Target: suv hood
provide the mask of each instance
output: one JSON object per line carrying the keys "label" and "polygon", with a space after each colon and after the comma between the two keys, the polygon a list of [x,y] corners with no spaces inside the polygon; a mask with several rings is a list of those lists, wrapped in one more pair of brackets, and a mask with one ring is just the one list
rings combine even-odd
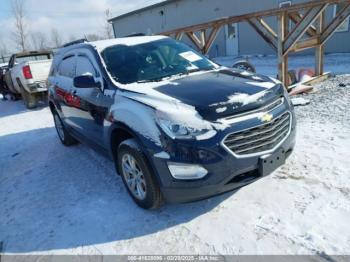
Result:
{"label": "suv hood", "polygon": [[131,89],[124,88],[137,93],[126,95],[132,99],[137,100],[148,105],[156,108],[162,110],[159,106],[164,107],[171,107],[173,104],[179,110],[179,105],[188,106],[195,108],[202,118],[206,120],[211,121],[256,109],[270,103],[283,95],[284,89],[282,85],[268,77],[251,73],[231,70],[223,68],[219,70],[192,74],[188,76],[175,78],[171,80],[161,82],[144,84],[146,87],[139,86],[139,88],[135,87]]}

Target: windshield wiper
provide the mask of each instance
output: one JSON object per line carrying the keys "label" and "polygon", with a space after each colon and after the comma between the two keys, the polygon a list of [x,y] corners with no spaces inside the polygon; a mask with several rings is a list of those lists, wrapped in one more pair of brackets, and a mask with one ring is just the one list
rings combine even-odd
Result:
{"label": "windshield wiper", "polygon": [[209,67],[207,68],[199,68],[187,70],[183,72],[176,74],[172,75],[175,76],[177,76],[188,75],[192,73],[204,71],[209,71],[213,69],[214,68],[209,68]]}
{"label": "windshield wiper", "polygon": [[200,68],[188,70],[187,71],[188,74],[198,72],[205,71],[203,72],[207,71],[210,71],[214,69],[210,67],[206,67],[208,68]]}
{"label": "windshield wiper", "polygon": [[137,83],[157,82],[159,82],[167,78],[171,78],[177,76],[188,75],[192,73],[203,71],[209,71],[213,69],[211,68],[195,68],[197,69],[193,69],[187,70],[183,72],[178,73],[170,75],[166,75],[161,77],[150,79],[146,79],[137,81]]}
{"label": "windshield wiper", "polygon": [[163,77],[161,78],[147,79],[137,81],[137,83],[143,83],[154,82],[158,82],[162,81],[165,77]]}

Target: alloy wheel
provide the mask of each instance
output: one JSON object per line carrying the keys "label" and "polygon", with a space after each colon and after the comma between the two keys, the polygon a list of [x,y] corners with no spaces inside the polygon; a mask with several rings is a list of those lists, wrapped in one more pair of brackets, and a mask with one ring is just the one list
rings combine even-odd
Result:
{"label": "alloy wheel", "polygon": [[143,173],[137,162],[137,160],[130,154],[125,153],[122,158],[122,170],[123,176],[130,191],[134,197],[140,200],[144,200],[146,198],[146,194],[147,190],[146,181]]}

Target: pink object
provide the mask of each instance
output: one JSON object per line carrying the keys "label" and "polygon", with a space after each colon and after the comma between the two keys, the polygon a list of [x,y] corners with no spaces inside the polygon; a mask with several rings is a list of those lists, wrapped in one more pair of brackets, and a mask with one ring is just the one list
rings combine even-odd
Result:
{"label": "pink object", "polygon": [[311,78],[315,76],[315,71],[312,69],[300,69],[298,75],[298,81],[301,82],[301,83],[311,79]]}

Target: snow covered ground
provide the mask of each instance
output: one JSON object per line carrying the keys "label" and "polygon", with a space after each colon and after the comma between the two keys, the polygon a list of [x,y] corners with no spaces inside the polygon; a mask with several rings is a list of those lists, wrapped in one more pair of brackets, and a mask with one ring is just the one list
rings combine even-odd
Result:
{"label": "snow covered ground", "polygon": [[[257,73],[270,76],[272,77],[276,77],[278,73],[276,63],[277,65],[277,58],[275,55],[263,56],[248,56],[239,58],[231,57],[220,57],[213,59],[217,62],[225,66],[231,67],[235,61],[245,58],[250,62],[256,67]],[[324,62],[325,68],[325,72],[331,72],[335,74],[344,74],[349,73],[350,63],[350,53],[340,53],[338,54],[326,54]],[[295,55],[289,57],[289,70],[295,70],[309,68],[315,68],[315,55]]]}
{"label": "snow covered ground", "polygon": [[113,164],[84,145],[67,148],[61,145],[54,130],[52,118],[47,107],[31,111],[26,110],[21,102],[0,102],[0,243],[5,253],[63,254],[319,254],[350,254],[350,229],[349,225],[350,211],[350,75],[336,77],[317,86],[316,93],[306,96],[312,101],[309,106],[296,108],[298,123],[297,147],[287,164],[271,175],[240,190],[199,202],[179,205],[167,205],[157,211],[146,211],[137,207],[128,196],[120,178],[115,175]]}

